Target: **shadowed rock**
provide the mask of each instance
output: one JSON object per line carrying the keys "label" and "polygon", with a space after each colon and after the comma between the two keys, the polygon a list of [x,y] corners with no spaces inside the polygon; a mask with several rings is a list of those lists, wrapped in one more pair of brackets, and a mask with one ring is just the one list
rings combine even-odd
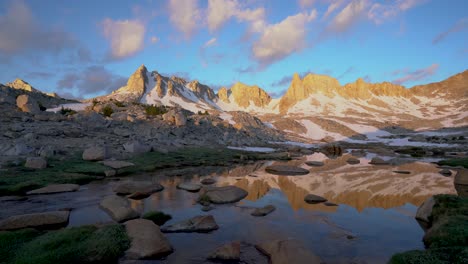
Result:
{"label": "shadowed rock", "polygon": [[111,195],[104,198],[100,203],[100,207],[110,214],[113,219],[118,222],[123,222],[129,220],[134,219],[139,217],[139,213],[132,209],[130,203],[127,198],[120,197],[115,195]]}
{"label": "shadowed rock", "polygon": [[283,264],[287,263],[302,264],[321,264],[321,259],[305,248],[301,243],[296,240],[273,240],[256,245],[256,248],[264,254],[268,256],[271,264]]}
{"label": "shadowed rock", "polygon": [[317,195],[311,194],[307,194],[309,195],[305,196],[304,201],[311,204],[315,204],[324,202],[328,201],[325,198]]}
{"label": "shadowed rock", "polygon": [[257,208],[250,214],[253,216],[265,216],[271,213],[276,210],[276,207],[272,205],[268,205],[262,208]]}
{"label": "shadowed rock", "polygon": [[70,211],[53,211],[51,212],[37,213],[20,215],[12,216],[0,221],[0,230],[11,230],[27,228],[46,228],[44,229],[57,228],[62,227],[67,225],[69,217]]}
{"label": "shadowed rock", "polygon": [[130,162],[114,160],[105,160],[107,161],[103,161],[102,164],[108,167],[115,169],[120,169],[122,168],[134,166],[135,164]]}
{"label": "shadowed rock", "polygon": [[95,146],[93,147],[88,148],[84,151],[82,156],[83,160],[92,161],[97,161],[104,160],[107,156],[107,149],[104,147]]}
{"label": "shadowed rock", "polygon": [[125,182],[118,185],[114,188],[114,192],[118,195],[128,195],[129,198],[136,199],[142,199],[148,197],[152,194],[163,190],[164,188],[163,186],[157,183],[147,182]]}
{"label": "shadowed rock", "polygon": [[72,192],[77,191],[80,187],[79,185],[75,184],[52,184],[45,187],[37,189],[27,192],[28,195],[39,194],[49,194],[65,192]]}
{"label": "shadowed rock", "polygon": [[177,188],[180,189],[185,190],[191,192],[197,192],[201,189],[201,185],[192,183],[181,183],[177,185]]}
{"label": "shadowed rock", "polygon": [[386,161],[378,157],[373,157],[375,158],[372,158],[370,162],[369,163],[369,164],[378,165],[389,165],[389,162]]}
{"label": "shadowed rock", "polygon": [[202,194],[200,196],[199,200],[205,197],[212,203],[218,204],[231,203],[237,202],[245,198],[248,194],[248,192],[236,186],[227,186],[223,187],[205,187]]}
{"label": "shadowed rock", "polygon": [[197,216],[190,219],[179,222],[162,228],[162,231],[167,233],[176,232],[198,232],[202,233],[209,232],[215,230],[219,228],[213,216],[211,215],[205,215],[203,216]]}
{"label": "shadowed rock", "polygon": [[208,259],[215,260],[222,260],[220,261],[227,260],[240,260],[240,242],[236,241],[221,246],[216,249],[208,258]]}
{"label": "shadowed rock", "polygon": [[347,159],[346,163],[347,161],[347,163],[352,165],[356,164],[359,164],[360,162],[360,160],[356,158],[350,157],[352,158]]}
{"label": "shadowed rock", "polygon": [[324,166],[324,162],[318,161],[308,161],[304,163],[307,165],[313,167],[317,167]]}
{"label": "shadowed rock", "polygon": [[41,157],[28,157],[26,161],[25,166],[26,168],[39,169],[45,169],[47,166],[47,162],[45,158]]}
{"label": "shadowed rock", "polygon": [[125,253],[126,258],[131,259],[153,259],[165,256],[171,253],[173,249],[169,242],[162,232],[161,232],[159,227],[150,220],[140,219],[136,219],[125,222],[125,226],[127,234],[131,240],[131,246]]}
{"label": "shadowed rock", "polygon": [[273,165],[265,168],[265,171],[272,174],[279,175],[304,175],[309,174],[309,171],[308,170],[303,168],[286,165]]}

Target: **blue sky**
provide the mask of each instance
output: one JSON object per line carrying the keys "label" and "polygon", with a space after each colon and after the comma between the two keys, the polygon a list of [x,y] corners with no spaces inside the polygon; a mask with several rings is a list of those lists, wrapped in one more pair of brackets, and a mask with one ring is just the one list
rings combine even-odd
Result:
{"label": "blue sky", "polygon": [[288,86],[293,73],[305,74],[310,72],[329,75],[339,79],[341,84],[353,82],[359,77],[372,82],[390,81],[407,87],[441,80],[468,69],[468,1],[462,0],[443,1],[439,0],[299,0],[295,1],[265,0],[169,0],[113,1],[5,0],[0,2],[0,83],[6,83],[20,77],[43,91],[54,91],[66,96],[87,97],[107,93],[126,83],[127,78],[142,64],[165,75],[177,75],[190,80],[196,79],[213,87],[228,86],[237,81],[262,87],[273,95],[279,96]]}

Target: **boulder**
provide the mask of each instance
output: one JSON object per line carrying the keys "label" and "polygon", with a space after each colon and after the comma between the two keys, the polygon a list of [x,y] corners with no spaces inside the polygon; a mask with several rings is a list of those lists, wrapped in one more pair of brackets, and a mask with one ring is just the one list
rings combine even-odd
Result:
{"label": "boulder", "polygon": [[419,206],[418,210],[417,210],[415,218],[420,221],[421,221],[430,226],[430,221],[429,217],[431,216],[433,207],[435,204],[435,200],[432,196],[425,200],[421,206]]}
{"label": "boulder", "polygon": [[454,183],[458,185],[468,185],[468,169],[457,169],[457,173],[454,178]]}
{"label": "boulder", "polygon": [[301,243],[296,240],[272,240],[256,245],[256,248],[270,258],[270,264],[283,264],[287,263],[302,264],[321,264],[321,259],[305,248]]}
{"label": "boulder", "polygon": [[161,232],[159,227],[150,220],[140,219],[136,219],[125,222],[125,226],[127,234],[131,240],[131,246],[125,253],[126,259],[152,259],[162,257],[167,255],[171,253],[173,249],[169,242],[162,232]]}
{"label": "boulder", "polygon": [[27,192],[28,195],[41,194],[49,194],[65,192],[72,192],[77,191],[80,187],[79,185],[75,184],[52,184],[45,187],[37,189]]}
{"label": "boulder", "polygon": [[389,165],[389,162],[386,161],[378,157],[373,157],[375,158],[372,158],[370,162],[369,163],[369,164],[378,165]]}
{"label": "boulder", "polygon": [[324,166],[324,162],[318,161],[308,161],[304,163],[307,165],[313,167],[317,167]]}
{"label": "boulder", "polygon": [[403,174],[411,174],[411,172],[410,171],[400,170],[397,170],[393,171],[394,173]]}
{"label": "boulder", "polygon": [[84,151],[82,156],[83,160],[92,161],[97,161],[104,160],[107,156],[107,149],[104,147],[97,146],[93,146],[93,147],[88,148]]}
{"label": "boulder", "polygon": [[138,141],[130,141],[123,145],[123,146],[125,150],[126,151],[130,153],[146,153],[151,151],[151,146],[146,144],[144,144]]}
{"label": "boulder", "polygon": [[26,160],[25,166],[26,168],[39,169],[43,169],[47,167],[47,162],[45,158],[41,157],[28,157]]}
{"label": "boulder", "polygon": [[452,172],[448,169],[443,169],[439,171],[440,174],[444,176],[448,177],[452,175]]}
{"label": "boulder", "polygon": [[271,213],[276,210],[276,207],[272,205],[268,205],[262,208],[257,208],[250,214],[253,216],[265,216]]}
{"label": "boulder", "polygon": [[310,204],[315,204],[325,202],[327,201],[327,199],[323,197],[317,195],[311,194],[309,194],[305,196],[304,201]]}
{"label": "boulder", "polygon": [[177,188],[180,189],[185,190],[191,192],[197,192],[201,189],[201,185],[192,183],[187,183],[181,183],[177,185]]}
{"label": "boulder", "polygon": [[117,195],[128,195],[129,198],[136,199],[142,199],[148,197],[152,194],[163,190],[164,188],[163,186],[157,183],[154,183],[146,181],[132,181],[130,182],[125,182],[118,185],[114,188],[114,193],[115,191]]}
{"label": "boulder", "polygon": [[199,198],[199,201],[206,199],[213,203],[217,204],[232,203],[237,202],[245,198],[248,194],[248,192],[236,186],[226,186],[222,187],[205,187],[202,193]]}
{"label": "boulder", "polygon": [[12,216],[0,221],[0,230],[11,230],[27,228],[45,228],[43,229],[59,228],[67,225],[69,217],[70,211],[50,211],[52,212],[37,213],[27,214]]}
{"label": "boulder", "polygon": [[309,174],[309,170],[302,168],[293,166],[285,165],[273,165],[265,168],[265,171],[272,174],[279,175],[292,175],[290,176],[299,175],[304,175]]}
{"label": "boulder", "polygon": [[113,219],[118,222],[124,222],[128,220],[134,219],[139,217],[139,213],[132,209],[129,200],[126,198],[114,195],[112,195],[104,198],[100,203],[100,207],[110,214]]}
{"label": "boulder", "polygon": [[181,112],[178,112],[174,114],[175,125],[178,126],[182,126],[186,125],[187,119],[185,115]]}
{"label": "boulder", "polygon": [[117,175],[117,171],[113,169],[109,169],[111,170],[106,170],[104,171],[104,175],[107,177],[112,177],[116,175]]}
{"label": "boulder", "polygon": [[236,241],[220,246],[207,258],[211,260],[226,261],[232,261],[236,260],[239,261],[240,259],[240,242]]}
{"label": "boulder", "polygon": [[190,219],[179,222],[162,228],[163,232],[171,233],[178,232],[202,232],[200,233],[209,232],[215,230],[219,228],[213,216],[211,215],[204,215],[202,216],[197,216]]}
{"label": "boulder", "polygon": [[106,160],[101,163],[104,165],[110,167],[114,169],[119,169],[127,167],[135,166],[135,164],[130,162],[114,160]]}
{"label": "boulder", "polygon": [[349,164],[353,165],[361,163],[360,162],[360,160],[356,158],[352,157],[350,158],[348,158],[346,162]]}
{"label": "boulder", "polygon": [[326,206],[333,207],[337,206],[339,205],[331,202],[324,202],[323,204]]}
{"label": "boulder", "polygon": [[21,111],[35,114],[41,112],[38,102],[35,99],[28,95],[24,94],[19,96],[18,96],[16,100],[17,107],[21,109]]}

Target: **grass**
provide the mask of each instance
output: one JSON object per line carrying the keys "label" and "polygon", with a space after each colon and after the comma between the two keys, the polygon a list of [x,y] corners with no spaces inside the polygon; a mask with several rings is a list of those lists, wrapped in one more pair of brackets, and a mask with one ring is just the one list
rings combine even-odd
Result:
{"label": "grass", "polygon": [[153,116],[162,115],[168,112],[168,111],[165,106],[146,105],[145,105],[145,111],[148,116]]}
{"label": "grass", "polygon": [[440,263],[468,263],[468,198],[464,198],[452,195],[434,195],[435,202],[430,219],[432,222],[432,227],[426,233],[423,239],[427,249],[425,251],[417,250],[409,251],[397,254],[390,259],[389,263],[394,264],[406,263],[413,264],[423,264],[427,263],[431,264]]}
{"label": "grass", "polygon": [[48,185],[53,183],[58,184],[66,183],[85,184],[98,178],[97,176],[104,176],[104,171],[109,168],[101,164],[82,160],[80,155],[74,155],[71,159],[62,161],[51,159],[49,161],[49,167],[42,170],[36,170],[25,168],[21,166],[7,168],[0,177],[0,195],[20,195],[30,190]]}
{"label": "grass", "polygon": [[59,112],[60,114],[65,115],[72,115],[77,113],[77,112],[69,108],[65,108],[62,106],[60,111]]}
{"label": "grass", "polygon": [[453,158],[455,159],[450,159],[439,161],[438,164],[439,165],[456,166],[463,166],[464,168],[468,168],[468,158]]}
{"label": "grass", "polygon": [[144,219],[150,220],[152,221],[159,226],[161,226],[165,224],[168,221],[172,219],[172,216],[163,212],[157,211],[151,211],[146,213],[141,217]]}
{"label": "grass", "polygon": [[24,264],[29,263],[41,264],[52,263],[116,263],[117,260],[130,245],[130,241],[126,234],[124,227],[119,225],[110,225],[100,228],[93,226],[87,226],[68,228],[56,231],[44,232],[40,232],[29,229],[17,231],[0,232],[0,252],[1,256],[0,263]]}

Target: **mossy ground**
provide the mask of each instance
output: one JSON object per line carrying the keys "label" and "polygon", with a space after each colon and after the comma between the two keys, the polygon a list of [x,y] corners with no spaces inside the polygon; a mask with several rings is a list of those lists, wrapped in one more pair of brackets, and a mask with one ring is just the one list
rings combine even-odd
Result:
{"label": "mossy ground", "polygon": [[[66,160],[48,159],[49,166],[45,169],[39,170],[29,169],[22,166],[12,166],[3,171],[0,177],[0,195],[19,195],[23,194],[27,191],[50,184],[67,183],[85,184],[104,175],[104,171],[110,168],[99,163],[82,160],[80,152]],[[248,160],[285,159],[288,157],[269,154],[242,152],[242,151],[218,148],[185,148],[180,150],[167,153],[151,152],[135,156],[128,161],[135,163],[135,166],[126,168],[119,170],[119,175],[126,175],[136,173],[147,172],[167,168],[175,168],[199,166],[228,166],[234,163],[241,163]]]}
{"label": "mossy ground", "polygon": [[430,218],[433,224],[431,228],[426,233],[423,239],[427,249],[425,250],[416,250],[395,254],[388,263],[395,264],[405,263],[412,264],[452,263],[457,264],[468,263],[468,198],[464,198],[452,195],[435,195],[435,203]]}
{"label": "mossy ground", "polygon": [[157,211],[151,211],[146,213],[141,217],[144,219],[150,220],[152,221],[159,226],[161,226],[165,224],[168,221],[172,219],[172,216],[163,212]]}
{"label": "mossy ground", "polygon": [[456,166],[463,166],[464,168],[468,168],[468,158],[456,158],[452,159],[448,159],[444,160],[438,162],[439,165]]}
{"label": "mossy ground", "polygon": [[86,226],[62,229],[57,231],[41,232],[31,229],[0,232],[0,263],[24,264],[29,263],[41,264],[52,263],[116,263],[118,259],[130,245],[130,241],[126,234],[123,226],[117,225],[111,225],[100,228],[93,226]]}

